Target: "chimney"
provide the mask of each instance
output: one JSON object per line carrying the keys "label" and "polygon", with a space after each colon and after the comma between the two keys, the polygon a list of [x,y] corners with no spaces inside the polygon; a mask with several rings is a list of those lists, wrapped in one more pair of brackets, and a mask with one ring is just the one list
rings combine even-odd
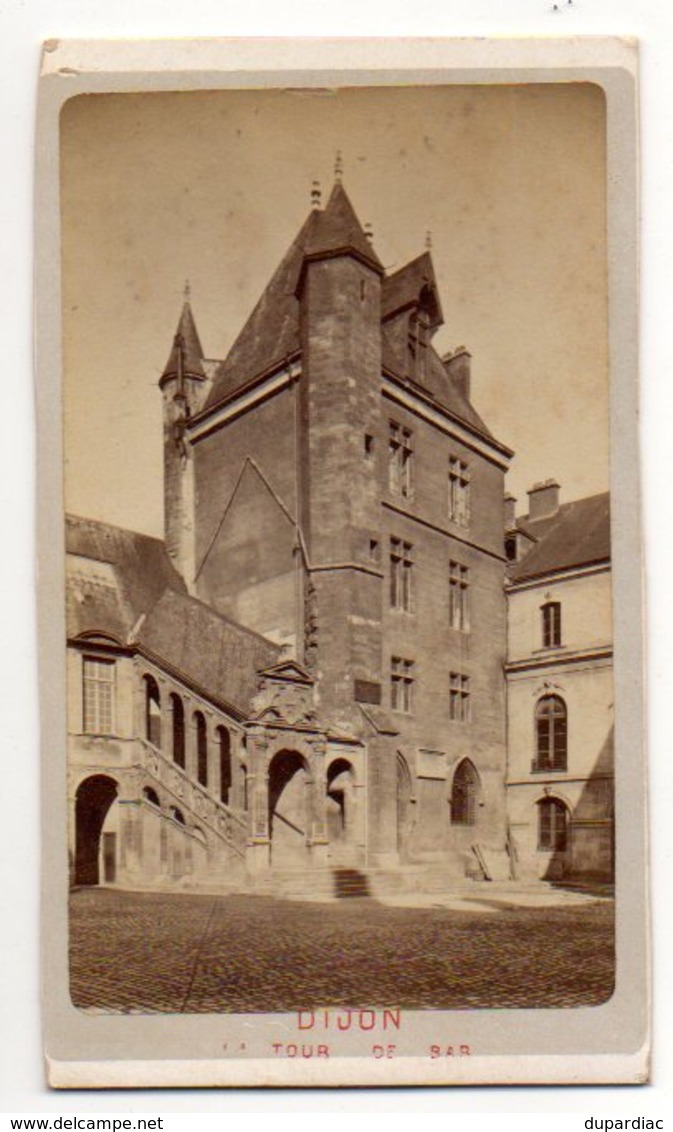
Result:
{"label": "chimney", "polygon": [[465,346],[459,346],[456,350],[445,355],[442,359],[446,372],[455,383],[460,391],[467,400],[470,396],[471,378],[471,355]]}
{"label": "chimney", "polygon": [[559,508],[559,497],[560,485],[553,479],[548,479],[535,485],[528,491],[529,501],[529,509],[528,518],[532,521],[551,517],[556,514]]}
{"label": "chimney", "polygon": [[517,499],[510,492],[504,495],[504,522],[505,530],[510,530],[514,528],[516,523],[516,507]]}

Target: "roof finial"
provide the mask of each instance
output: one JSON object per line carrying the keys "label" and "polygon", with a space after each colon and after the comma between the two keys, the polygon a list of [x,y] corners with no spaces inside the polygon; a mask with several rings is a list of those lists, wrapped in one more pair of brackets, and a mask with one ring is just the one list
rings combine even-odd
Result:
{"label": "roof finial", "polygon": [[335,155],[334,176],[336,182],[341,184],[343,173],[343,165],[342,154],[340,150],[337,150]]}
{"label": "roof finial", "polygon": [[321,208],[321,190],[320,183],[317,179],[312,182],[311,197],[311,203],[312,209],[317,210]]}
{"label": "roof finial", "polygon": [[185,280],[183,295],[184,295],[184,299],[187,303],[190,299],[191,295],[191,287],[190,283],[188,279]]}
{"label": "roof finial", "polygon": [[428,251],[432,249],[432,233],[430,230],[426,230],[425,246]]}

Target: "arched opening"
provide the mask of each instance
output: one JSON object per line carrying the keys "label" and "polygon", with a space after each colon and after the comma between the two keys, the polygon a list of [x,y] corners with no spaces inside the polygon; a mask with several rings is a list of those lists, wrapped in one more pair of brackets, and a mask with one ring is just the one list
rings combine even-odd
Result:
{"label": "arched opening", "polygon": [[99,774],[85,779],[78,788],[75,801],[75,883],[79,885],[98,885],[102,879],[110,884],[116,879],[116,834],[113,830],[103,836],[103,827],[118,790],[118,783],[107,775]]}
{"label": "arched opening", "polygon": [[197,781],[206,788],[208,784],[208,751],[207,728],[205,717],[201,712],[194,713],[194,722],[196,746],[197,764]]}
{"label": "arched opening", "polygon": [[232,785],[231,740],[230,734],[227,728],[220,725],[217,729],[217,734],[219,749],[220,779],[220,799],[225,805],[229,805]]}
{"label": "arched opening", "polygon": [[345,862],[349,857],[355,839],[354,816],[354,788],[355,776],[352,764],[344,758],[337,758],[328,766],[326,786],[327,797],[326,802],[327,834],[330,847],[330,859]]}
{"label": "arched opening", "polygon": [[564,700],[557,695],[548,695],[541,698],[536,705],[535,717],[536,729],[536,751],[533,771],[563,771],[567,769],[567,735],[568,731],[567,710]]}
{"label": "arched opening", "polygon": [[145,691],[145,735],[148,741],[158,748],[161,746],[161,711],[159,687],[155,679],[147,673],[144,677]]}
{"label": "arched opening", "polygon": [[291,866],[306,863],[308,851],[309,819],[308,789],[310,782],[307,763],[303,756],[296,751],[281,751],[274,756],[269,767],[269,833],[273,863]]}
{"label": "arched opening", "polygon": [[178,807],[172,806],[169,809],[169,814],[175,821],[184,826],[186,824],[184,816],[181,810]]}
{"label": "arched opening", "polygon": [[184,709],[182,701],[178,695],[173,693],[170,697],[171,716],[172,724],[172,756],[174,763],[182,769],[185,769],[185,730]]}
{"label": "arched opening", "polygon": [[142,792],[144,799],[160,809],[160,801],[156,791],[151,787],[148,786],[144,787]]}
{"label": "arched opening", "polygon": [[397,802],[397,851],[403,857],[407,851],[411,827],[412,781],[408,765],[402,754],[398,752],[396,760]]}
{"label": "arched opening", "polygon": [[453,778],[450,801],[451,821],[452,825],[467,826],[474,826],[477,821],[477,811],[480,789],[480,781],[477,771],[470,759],[465,758],[460,762],[455,771]]}

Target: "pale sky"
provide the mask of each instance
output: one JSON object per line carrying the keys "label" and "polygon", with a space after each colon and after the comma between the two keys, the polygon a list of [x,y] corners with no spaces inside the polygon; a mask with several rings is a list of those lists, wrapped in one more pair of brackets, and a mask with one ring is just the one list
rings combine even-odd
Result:
{"label": "pale sky", "polygon": [[320,179],[325,201],[332,186],[335,150],[342,150],[345,188],[361,221],[372,223],[375,249],[390,272],[424,251],[426,231],[432,232],[432,253],[445,320],[434,341],[440,353],[463,344],[472,352],[472,402],[495,436],[516,452],[506,485],[526,511],[526,488],[552,475],[561,483],[563,501],[608,488],[608,419],[604,97],[598,87],[578,83],[563,85],[347,89],[339,92],[230,92],[82,96],[67,103],[62,115],[62,177],[66,488],[67,510],[158,535],[162,533],[162,418],[158,381],[171,347],[186,278],[190,281],[194,314],[206,356],[223,358],[310,209],[311,183]]}

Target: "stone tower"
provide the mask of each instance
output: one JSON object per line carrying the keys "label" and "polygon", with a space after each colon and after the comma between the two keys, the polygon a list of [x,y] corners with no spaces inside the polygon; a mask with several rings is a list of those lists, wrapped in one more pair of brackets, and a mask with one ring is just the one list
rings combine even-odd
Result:
{"label": "stone tower", "polygon": [[193,588],[195,571],[194,526],[194,481],[192,448],[188,433],[188,423],[198,410],[203,402],[208,383],[203,364],[203,353],[189,301],[185,299],[170,354],[159,383],[163,398],[164,494],[164,522],[165,542],[171,561],[191,592]]}

